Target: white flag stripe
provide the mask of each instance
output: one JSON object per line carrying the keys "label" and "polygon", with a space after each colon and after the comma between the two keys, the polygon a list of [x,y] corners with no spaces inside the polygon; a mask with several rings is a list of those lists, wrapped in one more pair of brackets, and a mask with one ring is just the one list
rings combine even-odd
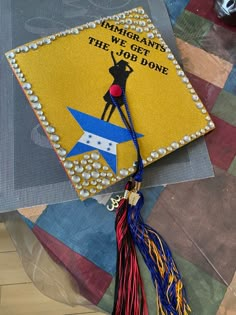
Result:
{"label": "white flag stripe", "polygon": [[112,141],[106,138],[98,136],[92,133],[85,131],[84,132],[84,133],[78,142],[81,143],[88,145],[96,149],[97,149],[116,155],[116,148],[117,142]]}

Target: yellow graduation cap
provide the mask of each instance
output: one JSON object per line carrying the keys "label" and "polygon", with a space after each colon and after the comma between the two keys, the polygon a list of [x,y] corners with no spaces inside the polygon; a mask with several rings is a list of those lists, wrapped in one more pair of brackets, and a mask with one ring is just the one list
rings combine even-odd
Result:
{"label": "yellow graduation cap", "polygon": [[80,198],[84,199],[93,195],[131,174],[135,171],[136,153],[130,137],[111,98],[110,87],[117,96],[117,102],[121,109],[125,106],[123,98],[119,98],[119,88],[124,92],[129,106],[145,166],[156,161],[166,155],[210,131],[215,127],[206,110],[177,61],[153,24],[141,7],[106,18],[104,18],[25,44],[5,54],[33,110],[49,139],[77,192]]}

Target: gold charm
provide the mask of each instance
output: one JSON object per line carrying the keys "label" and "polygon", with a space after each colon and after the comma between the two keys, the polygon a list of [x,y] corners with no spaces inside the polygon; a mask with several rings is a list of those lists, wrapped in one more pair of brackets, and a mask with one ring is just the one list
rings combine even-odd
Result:
{"label": "gold charm", "polygon": [[129,196],[129,203],[130,205],[135,206],[137,203],[140,197],[141,196],[137,193],[133,191],[132,191]]}
{"label": "gold charm", "polygon": [[116,198],[112,198],[110,199],[111,203],[111,205],[107,205],[107,210],[110,211],[114,211],[114,209],[118,208],[119,204],[120,201],[122,197],[118,195],[116,195]]}

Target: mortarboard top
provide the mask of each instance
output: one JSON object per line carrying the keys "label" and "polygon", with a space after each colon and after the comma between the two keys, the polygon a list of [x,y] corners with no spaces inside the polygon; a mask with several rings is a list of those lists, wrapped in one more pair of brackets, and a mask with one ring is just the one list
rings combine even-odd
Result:
{"label": "mortarboard top", "polygon": [[[130,136],[123,123],[117,110],[113,104],[109,91],[110,86],[120,86],[125,93],[139,141],[145,166],[156,161],[175,150],[214,129],[214,125],[206,110],[177,61],[153,24],[142,8],[135,9],[102,19],[31,42],[6,53],[7,58],[30,104],[81,199],[88,198],[133,173],[135,169],[136,153]],[[124,105],[122,99],[116,98],[122,110]]]}

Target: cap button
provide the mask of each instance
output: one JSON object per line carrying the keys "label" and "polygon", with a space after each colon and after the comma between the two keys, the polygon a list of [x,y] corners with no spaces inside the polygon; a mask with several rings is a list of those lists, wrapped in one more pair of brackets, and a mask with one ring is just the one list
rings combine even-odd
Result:
{"label": "cap button", "polygon": [[111,95],[111,96],[115,97],[118,97],[122,95],[122,87],[121,89],[120,85],[117,85],[115,84],[111,86],[109,90],[109,91]]}

